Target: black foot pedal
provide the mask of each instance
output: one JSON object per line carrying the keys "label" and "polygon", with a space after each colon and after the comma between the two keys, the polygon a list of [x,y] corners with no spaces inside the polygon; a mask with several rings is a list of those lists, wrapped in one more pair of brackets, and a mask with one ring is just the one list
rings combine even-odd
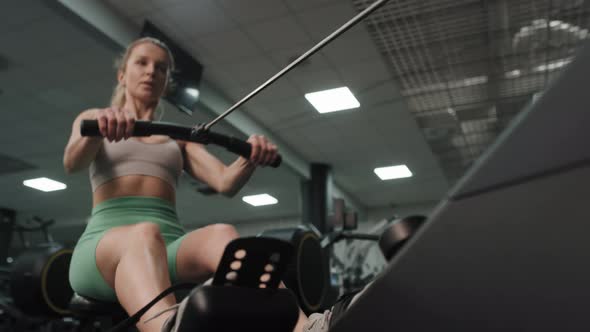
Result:
{"label": "black foot pedal", "polygon": [[228,244],[222,258],[214,277],[213,282],[213,286],[235,286],[251,288],[272,289],[277,288],[285,272],[294,250],[291,244],[285,241],[272,238],[258,237],[237,238]]}

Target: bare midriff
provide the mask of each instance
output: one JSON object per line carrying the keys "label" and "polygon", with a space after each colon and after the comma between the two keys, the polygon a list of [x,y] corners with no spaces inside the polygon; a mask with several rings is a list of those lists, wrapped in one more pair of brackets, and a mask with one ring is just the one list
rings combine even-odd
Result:
{"label": "bare midriff", "polygon": [[144,175],[126,175],[114,179],[99,186],[93,194],[93,207],[106,200],[119,197],[130,196],[144,196],[160,198],[175,204],[175,189],[169,184],[163,180],[157,177]]}

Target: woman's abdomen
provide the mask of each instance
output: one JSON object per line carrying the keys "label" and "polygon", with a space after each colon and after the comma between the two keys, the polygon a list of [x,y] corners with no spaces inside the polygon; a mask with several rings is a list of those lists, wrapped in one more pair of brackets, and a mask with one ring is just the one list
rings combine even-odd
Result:
{"label": "woman's abdomen", "polygon": [[93,194],[93,207],[106,200],[118,197],[133,196],[138,196],[155,197],[163,199],[175,205],[175,189],[169,184],[163,180],[157,177],[145,175],[125,175],[127,176],[118,177],[99,186]]}

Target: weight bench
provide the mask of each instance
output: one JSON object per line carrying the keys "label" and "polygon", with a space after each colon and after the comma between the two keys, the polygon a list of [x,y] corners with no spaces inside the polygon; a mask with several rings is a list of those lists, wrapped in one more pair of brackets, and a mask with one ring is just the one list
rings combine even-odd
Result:
{"label": "weight bench", "polygon": [[128,317],[128,315],[124,309],[117,303],[101,301],[82,296],[78,294],[74,293],[70,302],[69,307],[74,317],[80,320],[79,332],[94,331],[108,329],[122,321]]}

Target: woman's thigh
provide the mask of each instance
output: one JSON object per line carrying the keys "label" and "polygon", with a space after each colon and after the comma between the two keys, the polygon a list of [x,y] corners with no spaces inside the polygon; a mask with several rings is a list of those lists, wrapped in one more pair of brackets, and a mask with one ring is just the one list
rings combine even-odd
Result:
{"label": "woman's thigh", "polygon": [[123,252],[125,243],[124,239],[128,236],[130,230],[133,225],[125,225],[116,227],[85,237],[84,240],[78,243],[74,251],[71,262],[70,267],[69,277],[72,288],[79,294],[100,300],[111,301],[116,301],[116,295],[113,287],[114,283],[114,269],[116,269],[115,258],[120,257],[120,253]]}
{"label": "woman's thigh", "polygon": [[106,231],[96,248],[96,265],[105,280],[110,287],[114,288],[116,269],[121,259],[128,249],[130,244],[134,241],[140,241],[144,242],[153,237],[157,242],[161,237],[159,227],[157,224],[149,222],[141,222],[135,224],[115,227]]}
{"label": "woman's thigh", "polygon": [[168,245],[169,254],[173,254],[176,250],[176,272],[177,278],[181,281],[202,282],[211,276],[216,270],[225,248],[230,241],[238,237],[239,235],[233,226],[225,224],[214,224],[190,232],[181,238]]}

